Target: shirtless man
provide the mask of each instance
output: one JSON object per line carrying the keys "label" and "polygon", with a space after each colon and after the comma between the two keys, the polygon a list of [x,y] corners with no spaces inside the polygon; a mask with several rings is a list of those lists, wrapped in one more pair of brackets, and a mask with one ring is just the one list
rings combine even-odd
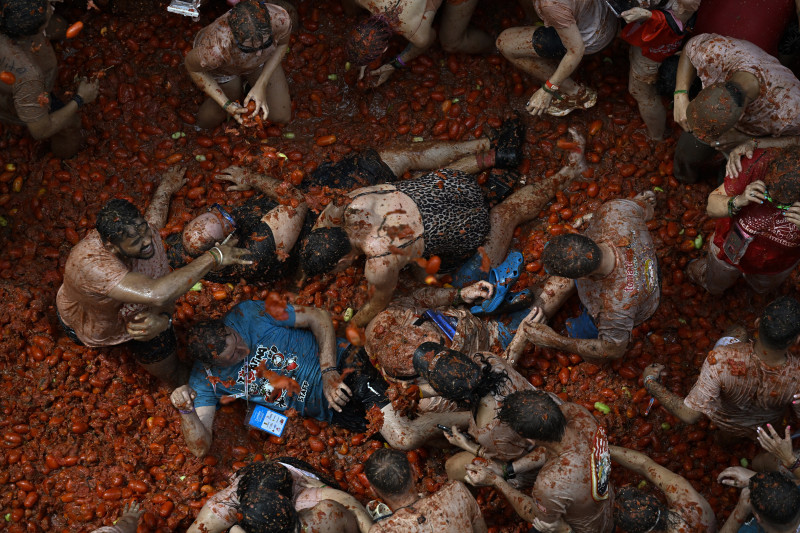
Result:
{"label": "shirtless man", "polygon": [[441,5],[445,2],[440,29],[440,40],[444,50],[451,53],[458,52],[471,54],[490,53],[493,49],[492,38],[484,32],[468,25],[479,0],[355,0],[357,4],[371,12],[373,16],[351,31],[348,46],[348,57],[350,62],[361,67],[360,78],[364,76],[365,67],[382,56],[386,50],[393,34],[397,33],[409,40],[409,45],[390,62],[369,73],[372,85],[377,86],[382,84],[397,70],[405,67],[412,60],[427,50],[435,42],[436,32],[432,27],[435,16]]}
{"label": "shirtless man", "polygon": [[658,380],[664,368],[661,364],[652,364],[643,370],[644,387],[668,411],[685,423],[694,425],[704,414],[721,430],[734,436],[755,439],[757,428],[778,422],[789,406],[800,416],[800,404],[796,403],[797,395],[797,377],[800,373],[800,359],[789,353],[789,349],[800,340],[800,302],[790,297],[780,297],[767,306],[761,318],[756,321],[759,336],[754,340],[744,341],[734,338],[717,344],[704,361],[697,381],[685,399],[667,389]]}
{"label": "shirtless man", "polygon": [[[301,260],[306,274],[312,275],[346,267],[360,255],[367,255],[365,275],[373,291],[371,299],[353,318],[355,324],[363,327],[389,303],[399,278],[400,271],[420,257],[440,256],[444,268],[455,266],[473,256],[478,247],[482,245],[492,267],[499,265],[505,257],[515,229],[518,225],[535,217],[538,212],[534,208],[545,202],[561,187],[586,169],[583,153],[584,141],[574,129],[570,131],[581,149],[570,153],[570,163],[553,176],[541,182],[521,188],[489,211],[486,207],[480,188],[470,174],[481,171],[480,156],[467,156],[443,169],[432,172],[415,179],[357,189],[347,195],[347,202],[339,205],[333,201],[321,214],[316,226],[303,245]],[[488,150],[489,140],[479,139],[474,143],[482,143]]]}
{"label": "shirtless man", "polygon": [[412,479],[412,470],[405,453],[387,448],[380,448],[371,455],[364,465],[365,474],[377,496],[388,506],[390,513],[383,516],[369,529],[369,533],[406,533],[410,531],[420,531],[422,525],[425,531],[433,531],[437,533],[484,533],[488,530],[475,499],[463,483],[456,481],[451,481],[434,493],[426,496],[416,493]]}
{"label": "shirtless man", "polygon": [[483,465],[466,465],[468,482],[478,486],[491,485],[500,491],[509,501],[517,513],[539,531],[565,531],[570,529],[575,533],[609,533],[614,531],[613,515],[614,493],[610,480],[611,461],[605,431],[585,408],[573,403],[556,404],[548,392],[538,390],[516,392],[508,396],[499,411],[499,419],[508,425],[533,445],[544,447],[547,451],[546,461],[539,471],[530,496],[516,489],[502,477]]}
{"label": "shirtless man", "polygon": [[55,298],[59,319],[71,341],[92,347],[111,346],[129,342],[135,358],[148,372],[174,387],[186,381],[186,369],[180,365],[175,352],[176,343],[171,317],[174,301],[202,278],[209,270],[235,264],[247,264],[246,251],[233,247],[234,243],[218,245],[185,267],[170,272],[159,230],[165,225],[171,196],[183,186],[185,169],[171,168],[165,173],[144,216],[128,200],[112,199],[98,212],[96,228],[72,249],[66,263],[63,282]]}
{"label": "shirtless man", "polygon": [[618,21],[606,3],[601,0],[533,0],[533,4],[544,25],[537,27],[516,27],[505,30],[497,39],[497,48],[513,65],[531,75],[542,87],[533,94],[525,107],[531,115],[549,114],[556,116],[564,116],[576,109],[587,109],[596,104],[597,94],[593,89],[575,83],[570,77],[578,67],[584,55],[598,52],[607,46],[617,33]]}
{"label": "shirtless man", "polygon": [[658,306],[660,298],[660,283],[655,249],[646,225],[653,215],[656,195],[649,190],[630,200],[615,200],[607,202],[596,212],[584,234],[569,234],[555,237],[549,241],[542,255],[543,267],[550,275],[535,305],[544,311],[545,317],[550,317],[576,289],[584,310],[579,317],[567,321],[568,336],[561,336],[544,323],[531,325],[530,340],[537,345],[575,353],[587,358],[619,358],[624,355],[633,327],[653,315]]}
{"label": "shirtless man", "polygon": [[24,124],[36,140],[50,139],[52,154],[59,158],[70,158],[79,151],[81,139],[79,109],[85,104],[93,102],[98,94],[98,82],[81,79],[73,97],[66,103],[56,102],[51,95],[57,73],[57,58],[49,39],[54,38],[52,26],[48,26],[54,9],[48,0],[11,0],[4,2],[2,22],[0,26],[0,71],[10,72],[14,77],[12,84],[0,83],[0,121],[13,124]]}
{"label": "shirtless man", "polygon": [[[777,148],[800,143],[800,80],[777,60],[750,42],[713,34],[701,34],[693,37],[686,44],[680,57],[674,94],[674,119],[684,130],[675,149],[675,178],[686,183],[695,183],[700,177],[705,163],[713,157],[717,150],[730,151],[729,169],[737,164],[742,155],[752,157],[755,148]],[[699,76],[704,89],[690,103],[688,91],[694,79]]]}
{"label": "shirtless man", "polygon": [[[198,33],[195,39],[193,48],[186,56],[185,65],[190,77],[208,97],[198,111],[198,126],[205,128],[217,127],[229,114],[241,124],[251,101],[256,105],[252,117],[257,115],[276,123],[288,123],[291,117],[291,102],[288,85],[280,63],[287,50],[291,29],[291,21],[289,13],[279,6],[255,0],[244,0]],[[238,102],[242,96],[242,79],[247,80],[252,86],[241,106]]]}
{"label": "shirtless man", "polygon": [[624,531],[640,531],[645,530],[653,532],[674,533],[702,532],[713,533],[717,531],[716,518],[710,505],[702,495],[684,478],[661,466],[642,453],[618,446],[609,446],[612,460],[623,467],[637,474],[662,492],[666,500],[666,505],[657,498],[632,486],[619,489],[616,494],[615,507],[615,523]]}
{"label": "shirtless man", "polygon": [[186,533],[220,533],[230,528],[231,532],[245,533],[255,531],[268,531],[272,533],[296,533],[295,526],[299,524],[303,531],[322,533],[355,533],[368,530],[372,522],[364,508],[353,496],[341,490],[336,482],[327,478],[305,462],[294,458],[284,457],[272,460],[250,463],[236,472],[230,485],[209,498]]}

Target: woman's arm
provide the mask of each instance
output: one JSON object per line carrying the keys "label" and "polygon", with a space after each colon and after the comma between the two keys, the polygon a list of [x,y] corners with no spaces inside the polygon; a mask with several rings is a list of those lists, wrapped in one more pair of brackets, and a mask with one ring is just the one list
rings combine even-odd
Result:
{"label": "woman's arm", "polygon": [[697,71],[686,53],[681,53],[676,76],[676,81],[674,97],[674,119],[685,131],[689,131],[689,128],[686,116],[686,112],[689,102],[689,97],[688,92],[694,80],[697,76]]}
{"label": "woman's arm", "polygon": [[268,117],[269,111],[266,100],[266,88],[269,81],[276,68],[279,66],[288,48],[288,37],[287,42],[278,45],[272,55],[264,65],[258,78],[246,97],[243,104],[246,107],[251,100],[256,104],[252,116],[255,116],[261,113],[265,121]]}
{"label": "woman's arm", "polygon": [[207,96],[213,100],[238,122],[241,124],[243,120],[241,114],[246,113],[247,109],[234,102],[230,101],[222,89],[213,77],[204,70],[198,52],[193,49],[187,55],[185,59],[185,66],[191,79]]}

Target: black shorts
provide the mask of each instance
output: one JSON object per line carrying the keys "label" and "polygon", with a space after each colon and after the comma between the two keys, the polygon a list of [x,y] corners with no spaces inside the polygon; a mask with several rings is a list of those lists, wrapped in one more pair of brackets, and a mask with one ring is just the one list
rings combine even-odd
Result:
{"label": "black shorts", "polygon": [[332,189],[340,189],[348,191],[358,188],[392,182],[398,179],[374,149],[367,150],[349,155],[335,163],[327,161],[318,166],[311,176],[311,180],[307,185],[322,187],[326,186]]}
{"label": "black shorts", "polygon": [[344,384],[350,388],[352,393],[350,401],[342,408],[342,412],[334,412],[332,420],[333,424],[358,432],[364,432],[367,427],[366,412],[375,405],[380,409],[391,403],[385,393],[389,386],[370,362],[364,349],[350,345],[340,359],[337,367],[340,372],[353,368],[344,378]]}
{"label": "black shorts", "polygon": [[[169,328],[154,338],[148,341],[141,341],[131,340],[126,343],[131,349],[132,354],[137,362],[141,364],[153,364],[164,360],[176,352],[177,341],[173,327],[171,325]],[[66,325],[63,321],[58,311],[56,311],[58,320],[60,325],[70,340],[79,346],[86,346],[78,337],[74,329]]]}
{"label": "black shorts", "polygon": [[549,59],[559,59],[563,57],[567,51],[563,44],[560,37],[554,28],[541,26],[534,31],[532,38],[532,42],[534,50],[539,57]]}

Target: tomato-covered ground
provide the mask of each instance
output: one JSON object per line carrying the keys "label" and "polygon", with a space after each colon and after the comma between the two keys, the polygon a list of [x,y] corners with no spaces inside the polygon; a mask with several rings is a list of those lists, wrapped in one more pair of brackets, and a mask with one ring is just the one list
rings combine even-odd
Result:
{"label": "tomato-covered ground", "polygon": [[[345,71],[342,30],[352,23],[335,0],[297,2],[301,21],[284,64],[291,85],[295,119],[287,126],[221,127],[212,132],[196,132],[192,122],[202,97],[183,70],[182,61],[196,32],[224,7],[206,6],[200,22],[167,13],[162,2],[142,7],[143,14],[88,13],[70,4],[62,8],[69,21],[83,19],[86,27],[78,37],[55,46],[60,60],[58,88],[71,89],[78,75],[102,75],[99,99],[83,109],[86,149],[68,162],[55,159],[19,128],[0,126],[0,301],[0,387],[0,527],[13,531],[87,531],[116,519],[125,501],[140,500],[146,510],[139,531],[184,530],[209,495],[225,486],[232,471],[249,461],[279,454],[297,455],[330,473],[362,501],[370,499],[362,461],[380,442],[309,420],[292,420],[284,438],[272,438],[243,426],[244,405],[225,405],[215,423],[215,443],[208,458],[196,460],[183,445],[179,420],[165,390],[136,365],[125,348],[90,349],[74,346],[57,326],[53,300],[70,250],[93,225],[94,215],[107,198],[125,196],[144,208],[163,170],[173,164],[187,165],[189,184],[174,197],[165,235],[173,233],[209,203],[240,201],[247,193],[226,193],[213,174],[232,164],[249,165],[296,184],[327,157],[335,159],[353,150],[423,139],[473,139],[515,109],[521,109],[536,86],[499,56],[446,55],[436,46],[376,91],[358,89],[353,70]],[[655,360],[668,366],[667,386],[685,394],[714,341],[731,323],[751,324],[764,303],[741,285],[721,299],[709,296],[685,279],[683,266],[702,252],[696,246],[710,235],[713,225],[703,213],[710,183],[686,188],[672,178],[673,141],[650,143],[627,88],[627,52],[619,44],[584,61],[579,78],[599,89],[599,104],[589,111],[558,118],[529,119],[523,169],[529,181],[559,168],[566,159],[567,126],[576,126],[586,137],[591,172],[560,194],[539,219],[518,233],[517,247],[523,251],[528,265],[519,284],[538,285],[544,277],[538,257],[549,236],[565,231],[563,225],[607,200],[658,187],[656,217],[649,225],[657,245],[663,278],[662,304],[655,316],[634,330],[631,347],[623,360],[602,366],[551,350],[531,349],[522,360],[521,370],[535,385],[587,406],[608,429],[611,442],[643,451],[692,481],[722,519],[730,511],[738,495],[714,481],[719,471],[755,454],[753,443],[716,444],[706,421],[688,428],[657,407],[645,415],[649,397],[641,386],[640,369]],[[203,284],[203,291],[189,293],[178,301],[174,320],[179,335],[195,321],[220,315],[242,299],[265,298],[270,290],[296,302],[327,308],[336,317],[366,301],[366,284],[358,270],[354,269],[297,288],[290,280],[276,286]],[[435,491],[445,480],[443,465],[447,452],[422,449],[408,453],[421,491]],[[482,488],[477,496],[492,531],[527,531],[527,527],[497,494]],[[494,35],[524,18],[516,2],[482,2],[475,19]],[[556,328],[578,311],[574,299],[555,320]],[[618,484],[640,481],[617,467],[613,477]],[[387,54],[397,53],[405,44],[397,40]],[[596,401],[608,406],[608,413],[595,410]]]}

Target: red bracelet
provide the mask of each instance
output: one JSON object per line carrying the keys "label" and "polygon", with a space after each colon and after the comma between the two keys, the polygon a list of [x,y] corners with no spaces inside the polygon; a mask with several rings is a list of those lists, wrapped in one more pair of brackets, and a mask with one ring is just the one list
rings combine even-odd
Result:
{"label": "red bracelet", "polygon": [[551,83],[549,80],[546,80],[545,85],[547,88],[552,90],[553,91],[557,91],[559,90],[559,86]]}

